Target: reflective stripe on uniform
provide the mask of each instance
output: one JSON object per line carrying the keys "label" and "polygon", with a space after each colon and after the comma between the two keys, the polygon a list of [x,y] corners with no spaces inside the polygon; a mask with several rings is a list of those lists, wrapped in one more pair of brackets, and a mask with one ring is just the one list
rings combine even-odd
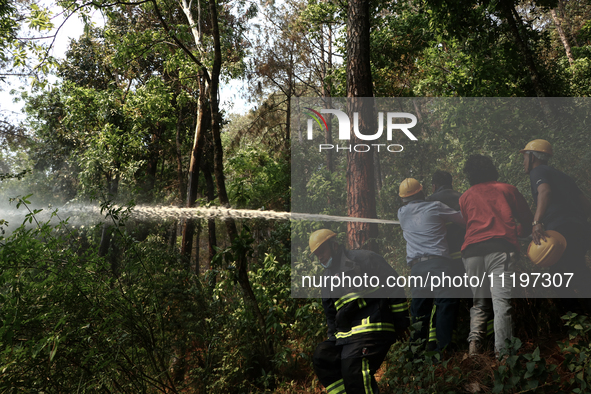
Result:
{"label": "reflective stripe on uniform", "polygon": [[350,331],[346,332],[338,332],[334,335],[337,339],[341,339],[350,337],[354,335],[359,334],[371,332],[382,332],[386,331],[391,332],[396,332],[394,324],[390,323],[370,323],[368,318],[362,320],[362,324],[353,327]]}
{"label": "reflective stripe on uniform", "polygon": [[363,378],[364,392],[367,394],[373,394],[373,392],[371,382],[371,375],[370,371],[369,362],[366,358],[362,358],[362,374]]}
{"label": "reflective stripe on uniform", "polygon": [[346,394],[346,392],[343,379],[341,379],[333,383],[326,388],[328,394]]}
{"label": "reflective stripe on uniform", "polygon": [[487,326],[486,335],[489,336],[494,335],[494,318],[489,320],[488,319]]}
{"label": "reflective stripe on uniform", "polygon": [[408,311],[408,304],[405,302],[402,303],[389,305],[391,306],[390,307],[391,311],[395,313],[400,312]]}
{"label": "reflective stripe on uniform", "polygon": [[429,335],[428,342],[435,342],[437,340],[436,333],[436,328],[434,327],[433,326],[430,330]]}
{"label": "reflective stripe on uniform", "polygon": [[433,305],[432,310],[432,312],[430,318],[430,328],[428,342],[436,341],[436,330],[434,318],[435,318],[436,310],[437,305]]}
{"label": "reflective stripe on uniform", "polygon": [[338,299],[335,303],[335,307],[337,311],[350,302],[354,301],[355,300],[363,298],[366,295],[376,291],[380,288],[379,287],[375,287],[377,288],[370,289],[367,291],[355,293],[350,293]]}
{"label": "reflective stripe on uniform", "polygon": [[461,251],[457,251],[457,252],[452,253],[451,252],[450,257],[452,260],[461,259]]}

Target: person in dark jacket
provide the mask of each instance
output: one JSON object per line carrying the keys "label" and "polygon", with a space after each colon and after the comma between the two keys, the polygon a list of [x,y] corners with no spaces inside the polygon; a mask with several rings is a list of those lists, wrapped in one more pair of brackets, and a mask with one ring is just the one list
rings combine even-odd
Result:
{"label": "person in dark jacket", "polygon": [[428,201],[439,201],[443,203],[456,211],[460,211],[459,203],[459,199],[462,193],[453,190],[452,181],[452,177],[450,173],[442,170],[437,170],[432,176],[432,194],[425,199]]}
{"label": "person in dark jacket", "polygon": [[345,393],[349,394],[362,393],[378,393],[378,388],[374,376],[386,356],[391,345],[398,339],[405,337],[406,330],[409,325],[407,301],[403,289],[384,285],[388,277],[398,277],[397,272],[379,255],[371,251],[363,250],[348,250],[336,242],[336,233],[327,229],[322,229],[311,234],[309,243],[311,252],[317,257],[324,270],[323,277],[353,278],[378,277],[380,282],[373,280],[360,286],[353,280],[336,288],[326,286],[322,288],[322,302],[328,327],[328,339],[318,345],[313,356],[313,364],[316,375],[329,394]]}
{"label": "person in dark jacket", "polygon": [[[536,209],[532,224],[532,233],[533,242],[539,245],[541,240],[545,240],[547,230],[553,230],[559,232],[566,240],[566,248],[558,262],[549,268],[550,274],[555,275],[573,274],[570,287],[560,286],[555,289],[561,300],[561,305],[565,312],[572,311],[583,313],[591,313],[590,296],[591,298],[591,273],[586,264],[585,256],[591,240],[591,227],[586,219],[591,213],[591,203],[570,176],[548,165],[549,160],[553,154],[553,149],[550,143],[545,140],[537,139],[530,142],[520,151],[524,158],[523,164],[525,173],[530,176],[531,190]],[[587,298],[580,306],[576,298]],[[569,279],[563,275],[562,280]]]}
{"label": "person in dark jacket", "polygon": [[[432,175],[432,194],[424,199],[427,201],[439,201],[456,211],[460,211],[459,200],[462,194],[452,189],[452,178],[451,174],[445,171],[439,170]],[[446,225],[447,233],[446,237],[448,244],[451,259],[458,263],[458,266],[461,266],[460,272],[460,276],[463,276],[463,264],[461,258],[461,247],[464,241],[465,227],[459,225],[449,221]]]}
{"label": "person in dark jacket", "polygon": [[[442,170],[438,170],[433,173],[431,182],[432,188],[432,194],[425,199],[427,201],[439,201],[456,211],[460,210],[459,200],[462,194],[454,190],[452,184],[452,175],[448,172]],[[464,241],[465,231],[465,227],[449,221],[445,223],[447,232],[446,239],[448,244],[450,257],[452,260],[450,275],[463,277],[466,272],[463,263],[461,256],[461,248]],[[436,326],[435,313],[433,313],[430,325],[429,342],[428,350],[435,350],[436,334]],[[459,302],[467,304],[471,306],[472,299],[472,294],[470,288],[460,288],[457,295],[462,298]]]}

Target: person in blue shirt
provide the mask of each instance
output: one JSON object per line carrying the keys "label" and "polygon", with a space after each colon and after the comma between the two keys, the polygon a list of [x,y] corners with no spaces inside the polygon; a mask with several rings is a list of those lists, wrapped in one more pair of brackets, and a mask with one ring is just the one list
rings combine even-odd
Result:
{"label": "person in blue shirt", "polygon": [[444,275],[450,276],[455,272],[446,237],[447,233],[446,224],[448,222],[464,225],[464,221],[460,212],[456,211],[439,201],[425,201],[425,195],[422,187],[416,179],[407,178],[400,185],[399,194],[403,201],[403,205],[398,211],[398,216],[406,243],[407,263],[411,269],[411,277],[421,277],[423,283],[415,280],[411,292],[412,298],[410,310],[413,323],[421,322],[420,329],[416,331],[413,340],[427,339],[431,315],[434,314],[437,325],[436,334],[437,342],[436,350],[440,351],[446,348],[452,341],[452,335],[458,309],[459,289],[452,286],[437,286],[431,291],[431,282],[435,275],[440,278]]}

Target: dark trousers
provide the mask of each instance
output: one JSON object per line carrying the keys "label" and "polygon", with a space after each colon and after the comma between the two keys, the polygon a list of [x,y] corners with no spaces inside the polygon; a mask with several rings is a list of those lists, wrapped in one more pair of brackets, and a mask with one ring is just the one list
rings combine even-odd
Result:
{"label": "dark trousers", "polygon": [[391,343],[380,341],[371,341],[337,346],[334,341],[327,340],[318,345],[313,357],[314,370],[319,380],[329,394],[375,394],[379,392],[374,376],[387,354]]}
{"label": "dark trousers", "polygon": [[[411,290],[412,299],[410,309],[413,324],[421,321],[421,327],[413,334],[413,340],[428,339],[431,328],[435,329],[437,341],[436,350],[441,351],[451,343],[459,306],[459,300],[458,296],[460,289],[454,288],[436,287],[431,291],[430,286],[431,282],[426,281],[427,277],[437,276],[440,277],[444,274],[448,276],[457,271],[454,267],[451,259],[441,258],[436,258],[429,260],[417,263],[411,268],[411,276],[421,276],[425,281],[422,286],[414,286]],[[436,327],[431,327],[431,321],[436,321]]]}

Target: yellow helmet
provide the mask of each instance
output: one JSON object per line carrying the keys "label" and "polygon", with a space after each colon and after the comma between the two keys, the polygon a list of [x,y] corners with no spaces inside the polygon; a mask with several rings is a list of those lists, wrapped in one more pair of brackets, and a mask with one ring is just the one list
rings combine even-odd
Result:
{"label": "yellow helmet", "polygon": [[407,178],[401,182],[399,189],[399,196],[403,198],[409,197],[414,195],[422,191],[422,186],[416,179],[412,178]]}
{"label": "yellow helmet", "polygon": [[310,235],[309,242],[309,246],[312,254],[323,244],[323,243],[332,238],[336,236],[336,233],[328,229],[322,229],[314,232]]}
{"label": "yellow helmet", "polygon": [[567,246],[566,239],[558,232],[551,230],[547,230],[546,241],[541,241],[541,245],[537,245],[532,241],[530,243],[526,254],[533,263],[540,267],[548,267],[554,265],[559,260]]}
{"label": "yellow helmet", "polygon": [[535,151],[545,153],[551,156],[553,155],[553,151],[552,146],[548,141],[541,139],[537,139],[531,141],[526,145],[524,149],[520,150],[520,153],[524,153],[526,151]]}

